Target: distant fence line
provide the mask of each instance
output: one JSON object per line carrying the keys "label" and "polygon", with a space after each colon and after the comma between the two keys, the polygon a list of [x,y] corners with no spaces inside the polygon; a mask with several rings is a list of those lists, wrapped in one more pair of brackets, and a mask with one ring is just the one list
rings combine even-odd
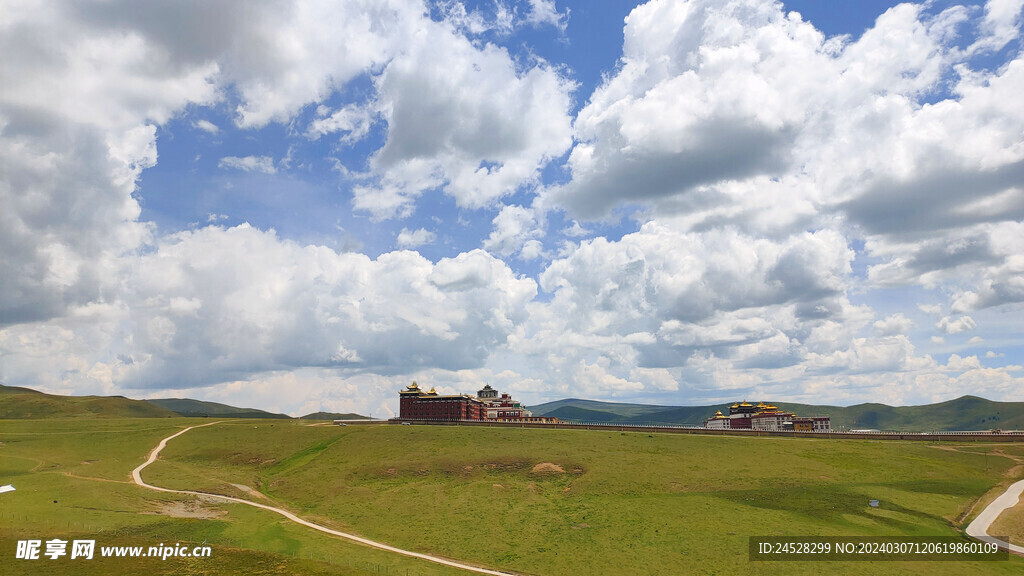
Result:
{"label": "distant fence line", "polygon": [[688,426],[570,422],[551,423],[470,421],[472,420],[452,421],[405,419],[395,419],[388,422],[395,424],[406,423],[421,425],[467,426],[521,428],[590,430],[645,432],[712,435],[786,437],[833,439],[869,439],[892,440],[949,441],[1001,442],[1024,442],[1024,431],[1005,432],[969,431],[929,432],[922,433],[881,431],[875,432],[860,431],[854,432],[830,430],[822,431],[756,430],[742,429],[711,429],[702,427]]}

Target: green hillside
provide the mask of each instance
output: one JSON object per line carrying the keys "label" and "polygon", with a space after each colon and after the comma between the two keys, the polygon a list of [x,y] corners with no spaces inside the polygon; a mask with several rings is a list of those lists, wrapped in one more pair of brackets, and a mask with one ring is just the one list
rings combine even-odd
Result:
{"label": "green hillside", "polygon": [[612,413],[618,417],[629,418],[676,408],[672,406],[664,406],[640,404],[618,403],[571,398],[559,400],[530,407],[533,414],[537,416],[548,415],[560,408],[564,407],[581,408],[587,410]]}
{"label": "green hillside", "polygon": [[[204,417],[272,419],[292,419],[289,415],[273,413],[253,408],[240,408],[220,403],[177,398],[142,400],[134,400],[119,396],[66,396],[46,394],[29,388],[0,385],[0,418],[8,419],[19,418],[104,417]],[[370,418],[354,413],[339,413],[318,412],[301,417],[312,420],[333,420],[338,419],[357,420]]]}
{"label": "green hillside", "polygon": [[545,416],[556,417],[562,420],[573,421],[599,423],[612,422],[620,422],[624,420],[620,415],[606,411],[594,410],[568,405],[566,405],[544,414]]}
{"label": "green hillside", "polygon": [[0,385],[0,419],[25,419],[79,417],[135,418],[140,417],[171,417],[178,416],[173,412],[143,401],[129,399],[121,396],[102,397],[98,396],[64,396],[47,394],[26,388]]}
{"label": "green hillside", "polygon": [[700,426],[704,424],[705,419],[714,414],[716,410],[722,410],[727,414],[727,404],[722,406],[704,407],[680,407],[654,412],[640,416],[636,416],[626,420],[630,423],[680,424],[685,425]]}
{"label": "green hillside", "polygon": [[166,399],[152,399],[145,401],[154,405],[173,412],[180,416],[195,417],[257,418],[272,419],[292,419],[288,415],[272,413],[254,408],[239,408],[221,403],[175,398]]}
{"label": "green hillside", "polygon": [[369,420],[369,417],[354,413],[334,413],[321,411],[302,416],[298,419],[317,420]]}
{"label": "green hillside", "polygon": [[[774,402],[781,409],[803,416],[830,416],[834,429],[871,429],[901,431],[951,431],[955,430],[1024,429],[1024,402],[996,402],[973,396],[965,396],[957,399],[931,405],[895,407],[874,403],[861,404],[847,407]],[[718,410],[728,413],[728,404],[705,406],[684,406],[672,407],[636,404],[608,403],[588,400],[568,399],[530,407],[536,416],[552,416],[569,421],[607,423],[699,426]]]}

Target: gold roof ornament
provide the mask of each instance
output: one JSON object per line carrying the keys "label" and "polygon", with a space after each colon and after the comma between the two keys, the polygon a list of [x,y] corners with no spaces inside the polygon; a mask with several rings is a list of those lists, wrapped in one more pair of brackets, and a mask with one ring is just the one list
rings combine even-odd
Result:
{"label": "gold roof ornament", "polygon": [[740,405],[742,407],[748,407],[753,406],[744,400]]}

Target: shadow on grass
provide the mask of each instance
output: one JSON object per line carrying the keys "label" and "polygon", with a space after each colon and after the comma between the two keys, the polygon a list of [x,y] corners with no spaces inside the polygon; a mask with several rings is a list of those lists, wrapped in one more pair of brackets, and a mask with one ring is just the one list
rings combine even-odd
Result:
{"label": "shadow on grass", "polygon": [[[878,485],[878,498],[870,498],[863,493],[864,486],[820,486],[795,484],[790,486],[765,489],[718,492],[713,496],[739,505],[800,515],[817,521],[838,525],[857,526],[862,530],[864,525],[872,523],[900,533],[918,533],[929,528],[949,525],[949,521],[940,516],[901,506],[884,498],[885,485]],[[899,483],[891,487],[903,491],[926,492],[961,495],[961,491],[932,492],[932,482]],[[850,515],[862,517],[865,522],[861,524],[849,520]],[[868,504],[871,499],[881,500],[878,508],[873,508]]]}

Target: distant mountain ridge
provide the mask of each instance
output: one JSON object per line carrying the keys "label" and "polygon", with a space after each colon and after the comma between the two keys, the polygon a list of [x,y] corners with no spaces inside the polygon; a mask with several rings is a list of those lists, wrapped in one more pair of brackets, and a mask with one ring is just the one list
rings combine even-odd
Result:
{"label": "distant mountain ridge", "polygon": [[[1024,402],[997,402],[974,396],[964,396],[953,400],[929,405],[894,407],[876,403],[868,403],[845,407],[774,402],[777,407],[801,416],[830,416],[834,429],[870,429],[917,432],[991,429],[1014,430],[1024,429]],[[67,396],[47,394],[27,388],[0,384],[0,419],[86,417],[193,417],[289,419],[293,417],[252,408],[241,408],[219,403],[177,398],[138,400],[117,396]],[[676,406],[618,403],[579,399],[564,399],[530,407],[535,416],[553,416],[567,421],[626,424],[653,424],[699,426],[718,409],[727,414],[730,403],[708,406]],[[317,412],[300,418],[312,420],[367,419],[363,415]]]}
{"label": "distant mountain ridge", "polygon": [[[953,400],[929,405],[896,407],[875,403],[866,403],[847,407],[771,402],[781,409],[802,416],[830,416],[833,429],[869,429],[922,432],[927,431],[979,430],[1000,429],[1024,429],[1024,402],[997,402],[974,396],[964,396]],[[569,421],[626,424],[651,424],[700,426],[719,409],[726,414],[731,403],[707,406],[667,406],[605,402],[579,399],[564,399],[529,407],[535,416],[552,416]]]}
{"label": "distant mountain ridge", "polygon": [[51,395],[27,388],[0,385],[0,419],[35,419],[65,417],[77,418],[82,417],[176,417],[176,413],[145,401],[129,399],[121,396],[73,396]]}
{"label": "distant mountain ridge", "polygon": [[[0,419],[58,418],[73,417],[199,417],[293,419],[289,415],[273,413],[253,408],[241,408],[219,403],[177,398],[138,400],[117,396],[73,396],[51,395],[28,388],[0,384]],[[317,412],[300,418],[325,420],[344,419],[355,420],[368,418],[354,413],[341,414]]]}
{"label": "distant mountain ridge", "polygon": [[321,412],[323,411],[309,414],[299,417],[299,419],[316,420],[368,420],[372,418],[354,413],[343,413]]}
{"label": "distant mountain ridge", "polygon": [[213,417],[290,419],[293,417],[283,414],[271,413],[263,410],[252,408],[240,408],[220,403],[178,398],[168,398],[164,399],[150,399],[145,401],[174,412],[181,416],[192,417]]}

